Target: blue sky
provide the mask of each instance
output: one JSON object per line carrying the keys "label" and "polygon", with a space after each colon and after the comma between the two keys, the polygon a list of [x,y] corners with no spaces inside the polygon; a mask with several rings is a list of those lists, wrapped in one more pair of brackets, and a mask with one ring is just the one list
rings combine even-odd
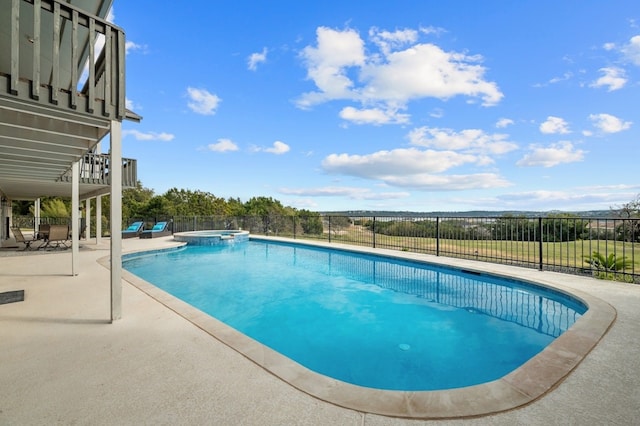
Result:
{"label": "blue sky", "polygon": [[140,124],[124,123],[123,155],[138,160],[139,180],[158,195],[173,187],[210,192],[221,198],[271,196],[286,205],[314,211],[345,210],[446,211],[487,210],[572,210],[605,209],[631,201],[640,191],[640,4],[636,1],[425,1],[230,1],[152,2],[115,0],[111,19],[125,30],[127,41],[127,106],[145,118]]}

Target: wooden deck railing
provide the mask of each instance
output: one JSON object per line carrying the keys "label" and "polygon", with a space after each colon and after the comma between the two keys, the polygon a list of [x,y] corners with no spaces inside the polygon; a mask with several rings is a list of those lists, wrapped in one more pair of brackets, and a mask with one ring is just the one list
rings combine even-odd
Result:
{"label": "wooden deck railing", "polygon": [[[36,101],[40,104],[83,113],[102,118],[121,120],[125,117],[125,38],[123,30],[112,24],[88,13],[61,0],[11,0],[11,9],[0,18],[0,24],[10,29],[10,48],[2,53],[4,59],[0,60],[0,90],[19,99]],[[96,46],[103,46],[100,51],[96,52]]]}
{"label": "wooden deck railing", "polygon": [[[80,160],[80,181],[86,184],[109,185],[110,181],[111,157],[107,154],[100,154],[88,153]],[[122,187],[135,187],[137,183],[137,161],[134,159],[122,158]],[[69,170],[59,178],[60,181],[71,182],[72,176],[71,171]]]}

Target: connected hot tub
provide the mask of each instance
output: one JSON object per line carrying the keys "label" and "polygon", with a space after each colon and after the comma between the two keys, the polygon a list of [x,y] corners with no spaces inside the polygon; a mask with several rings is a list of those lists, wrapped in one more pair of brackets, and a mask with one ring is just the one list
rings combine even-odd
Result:
{"label": "connected hot tub", "polygon": [[249,232],[240,230],[204,230],[200,231],[195,231],[178,233],[174,234],[174,240],[181,242],[185,242],[191,245],[211,246],[223,244],[232,244],[249,240]]}

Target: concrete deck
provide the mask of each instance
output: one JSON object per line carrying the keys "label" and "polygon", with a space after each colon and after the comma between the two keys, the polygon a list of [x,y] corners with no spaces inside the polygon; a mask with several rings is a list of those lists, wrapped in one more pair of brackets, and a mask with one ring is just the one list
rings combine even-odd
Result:
{"label": "concrete deck", "polygon": [[[109,271],[96,261],[109,253],[107,239],[102,246],[83,242],[79,255],[79,276],[71,276],[71,251],[26,253],[0,252],[0,292],[25,289],[25,301],[0,306],[0,424],[19,425],[80,424],[130,425],[151,424],[291,425],[296,424],[351,425],[494,424],[500,425],[573,424],[636,425],[640,416],[640,286],[616,283],[547,272],[527,271],[604,300],[617,309],[617,320],[601,341],[567,378],[554,389],[532,403],[521,408],[489,416],[460,420],[416,421],[368,414],[339,407],[319,400],[287,384],[127,282],[123,282],[123,319],[109,325]],[[150,240],[123,240],[124,252],[174,245],[169,237]],[[505,271],[505,266],[484,264],[484,268]],[[455,261],[438,257],[439,262]]]}

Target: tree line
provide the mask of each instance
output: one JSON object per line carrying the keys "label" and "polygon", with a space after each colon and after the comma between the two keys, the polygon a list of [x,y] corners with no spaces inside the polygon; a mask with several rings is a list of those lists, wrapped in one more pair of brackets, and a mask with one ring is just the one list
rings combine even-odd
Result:
{"label": "tree line", "polygon": [[[471,218],[443,218],[437,222],[431,218],[406,220],[402,218],[376,221],[366,218],[353,221],[345,214],[333,213],[329,222],[324,221],[320,213],[286,206],[272,197],[256,196],[243,203],[239,198],[222,198],[206,191],[172,188],[159,196],[138,182],[135,188],[123,188],[122,203],[122,216],[125,223],[135,219],[148,219],[174,217],[257,217],[262,219],[265,230],[300,226],[300,231],[309,234],[322,234],[325,227],[333,230],[348,227],[352,222],[372,232],[385,235],[404,237],[435,237],[439,234],[443,238],[525,241],[549,241],[560,242],[587,239],[613,239],[636,242],[640,240],[640,221],[623,221],[612,229],[593,227],[591,221],[569,213],[550,214],[540,220],[511,214],[476,222]],[[44,218],[67,218],[71,216],[71,200],[58,198],[42,198],[40,216]],[[640,219],[640,193],[635,199],[621,206],[611,208],[613,217],[628,219]],[[13,201],[13,216],[34,215],[33,202]],[[106,223],[110,205],[110,196],[101,196],[103,219]],[[295,218],[291,225],[284,218]],[[95,212],[95,198],[90,208]]]}
{"label": "tree line", "polygon": [[[256,196],[243,203],[239,198],[231,198],[225,199],[205,191],[173,188],[160,195],[156,195],[152,189],[145,188],[139,181],[136,187],[123,189],[122,198],[122,218],[141,218],[163,216],[240,216],[253,215],[257,216],[274,215],[320,215],[317,213],[285,206],[279,201],[270,197]],[[40,217],[69,217],[71,210],[71,200],[57,197],[42,197]],[[34,215],[34,203],[30,201],[13,201],[13,216]],[[101,196],[103,214],[108,215],[110,204],[110,195]],[[95,199],[91,199],[91,208],[95,210]],[[83,202],[80,208],[84,208]]]}
{"label": "tree line", "polygon": [[[321,234],[323,229],[320,214],[312,211],[285,206],[278,200],[271,197],[256,196],[243,203],[239,198],[232,198],[224,199],[206,191],[172,188],[160,195],[156,195],[152,189],[146,188],[139,181],[135,188],[124,188],[122,194],[122,216],[125,224],[134,219],[149,219],[182,216],[215,216],[238,217],[253,216],[266,218],[271,217],[297,217],[304,233]],[[57,197],[42,197],[41,202],[40,218],[67,218],[71,216],[71,200]],[[30,201],[13,201],[12,206],[14,216],[34,216],[34,203]],[[110,209],[110,195],[104,195],[101,199],[103,222],[108,223],[107,219]],[[91,199],[90,209],[95,212],[96,199]],[[80,204],[81,209],[85,208],[84,202]]]}
{"label": "tree line", "polygon": [[570,213],[558,213],[536,218],[508,214],[497,218],[436,218],[405,220],[378,220],[367,219],[355,222],[372,232],[389,236],[406,237],[441,238],[461,240],[526,241],[562,242],[582,240],[613,240],[631,242],[640,242],[640,211],[631,214],[628,210],[616,216],[612,222],[614,226],[608,226],[607,220],[599,219],[583,218]]}

